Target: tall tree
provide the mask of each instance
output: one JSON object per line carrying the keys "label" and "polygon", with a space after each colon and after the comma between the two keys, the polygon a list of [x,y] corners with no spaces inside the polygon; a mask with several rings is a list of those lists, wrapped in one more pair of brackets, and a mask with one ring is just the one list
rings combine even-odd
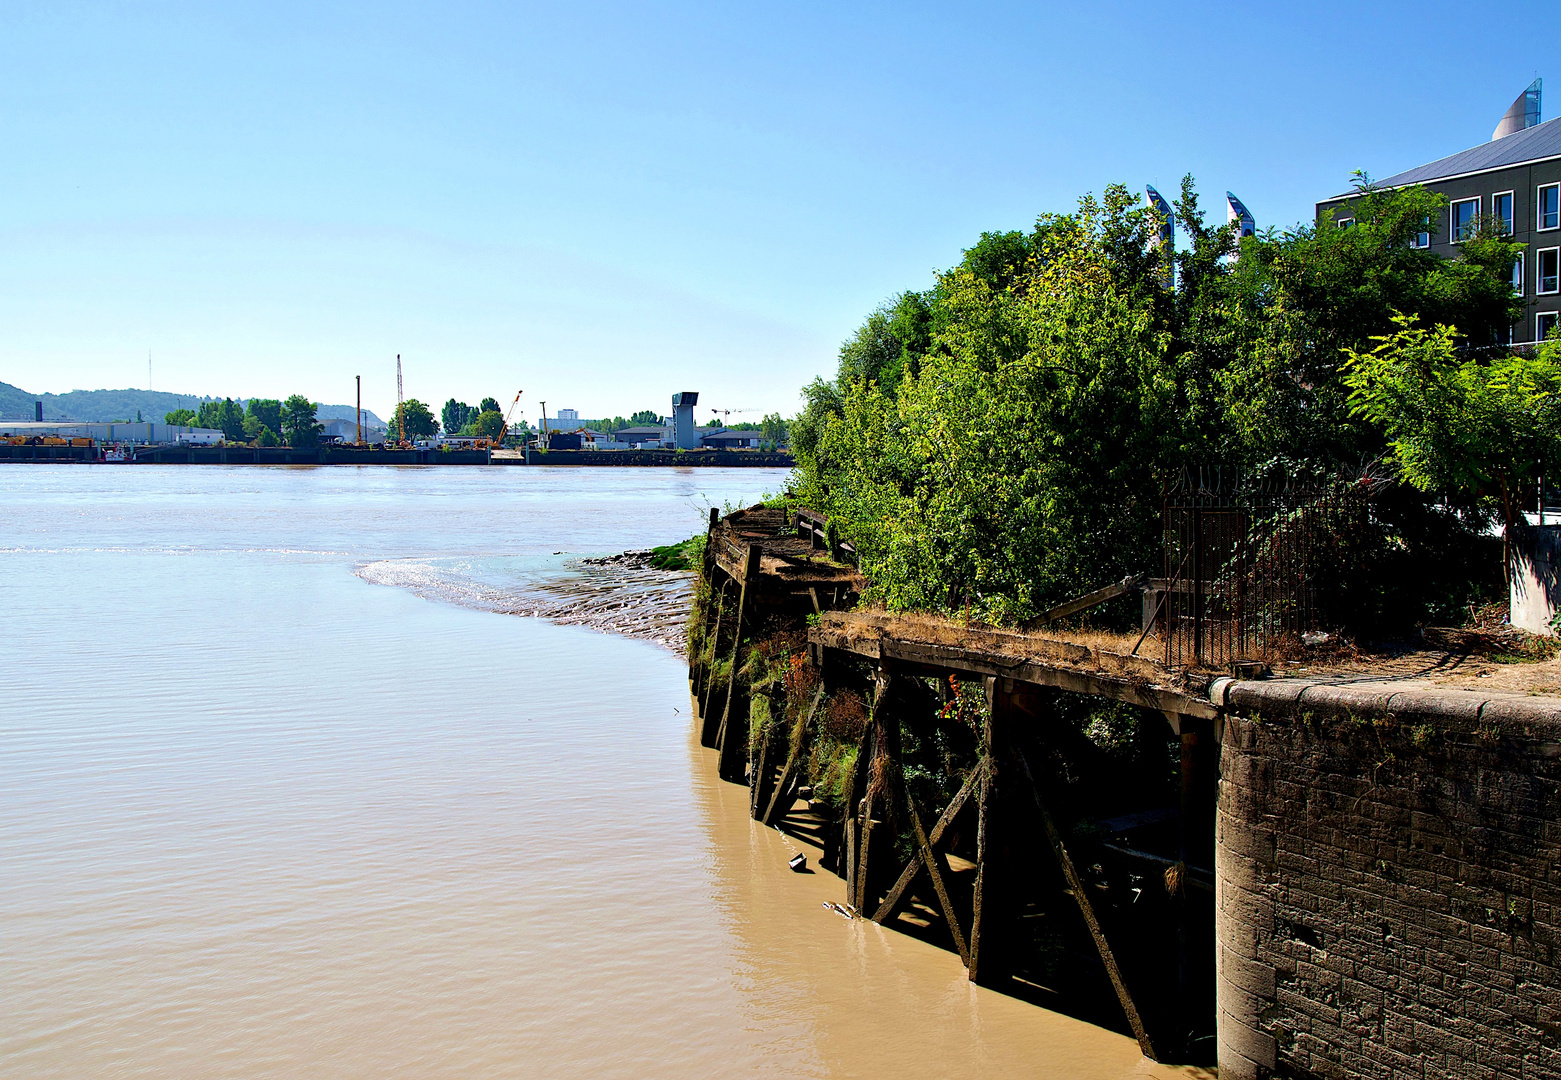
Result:
{"label": "tall tree", "polygon": [[318,445],[323,429],[316,419],[317,406],[302,395],[294,394],[281,403],[280,413],[281,433],[287,445],[296,448],[312,448]]}
{"label": "tall tree", "polygon": [[761,421],[760,428],[764,441],[777,446],[784,444],[787,440],[787,427],[786,423],[779,413],[771,413],[764,416]]}
{"label": "tall tree", "polygon": [[257,420],[261,426],[276,432],[281,431],[281,402],[276,399],[253,398],[248,401],[246,412]]}
{"label": "tall tree", "polygon": [[1458,354],[1452,327],[1421,328],[1411,318],[1399,316],[1393,334],[1380,336],[1371,352],[1346,351],[1351,410],[1380,426],[1388,439],[1392,458],[1405,480],[1421,491],[1471,496],[1489,504],[1503,519],[1509,574],[1511,545],[1521,521],[1521,509],[1544,475],[1556,476],[1561,467],[1561,340],[1546,341],[1535,356],[1503,355],[1487,360]]}
{"label": "tall tree", "polygon": [[225,398],[218,407],[217,414],[218,426],[223,432],[224,441],[240,442],[245,440],[244,423],[244,414],[238,405],[230,398]]}
{"label": "tall tree", "polygon": [[654,425],[660,423],[660,414],[652,410],[642,410],[634,413],[629,419],[629,426]]}
{"label": "tall tree", "polygon": [[471,434],[480,438],[486,438],[493,441],[499,440],[505,432],[505,423],[502,414],[497,410],[482,410],[471,424]]}
{"label": "tall tree", "polygon": [[474,411],[470,405],[452,398],[446,402],[441,411],[441,418],[445,432],[452,435],[461,431],[470,420]]}
{"label": "tall tree", "polygon": [[401,426],[404,430],[404,438],[409,441],[430,438],[438,432],[439,424],[429,407],[416,398],[409,398],[403,403],[400,414]]}
{"label": "tall tree", "polygon": [[478,411],[483,412],[493,411],[502,413],[502,409],[498,401],[492,397],[484,397],[479,404]]}

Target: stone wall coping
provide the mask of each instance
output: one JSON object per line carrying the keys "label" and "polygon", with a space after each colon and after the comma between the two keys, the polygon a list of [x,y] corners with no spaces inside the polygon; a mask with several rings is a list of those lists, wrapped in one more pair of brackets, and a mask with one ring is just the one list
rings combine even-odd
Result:
{"label": "stone wall coping", "polygon": [[1561,729],[1561,698],[1483,693],[1477,690],[1456,690],[1380,681],[1349,683],[1325,682],[1300,679],[1246,680],[1219,678],[1210,683],[1209,699],[1218,709],[1240,715],[1256,713],[1289,716],[1311,713],[1324,716],[1390,717],[1399,720],[1444,721],[1462,725],[1483,724],[1539,725]]}

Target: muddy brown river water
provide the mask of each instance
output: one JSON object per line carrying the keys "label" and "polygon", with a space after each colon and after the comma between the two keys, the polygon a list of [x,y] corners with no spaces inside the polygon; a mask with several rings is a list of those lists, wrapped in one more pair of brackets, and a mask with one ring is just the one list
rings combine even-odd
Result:
{"label": "muddy brown river water", "polygon": [[695,531],[708,504],[739,503],[779,487],[784,474],[756,470],[287,468],[11,466],[0,470],[0,604],[8,628],[0,672],[0,1076],[31,1077],[1123,1077],[1177,1074],[1142,1061],[1131,1039],[968,985],[956,956],[822,907],[842,894],[837,878],[788,872],[791,841],[748,820],[745,790],[720,783],[690,731],[683,662],[657,642],[514,615],[583,586],[570,558],[677,540]]}

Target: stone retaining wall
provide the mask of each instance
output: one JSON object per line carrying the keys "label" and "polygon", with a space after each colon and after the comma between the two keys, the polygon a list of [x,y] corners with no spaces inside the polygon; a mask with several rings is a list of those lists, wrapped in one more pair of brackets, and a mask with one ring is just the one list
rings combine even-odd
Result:
{"label": "stone retaining wall", "polygon": [[1393,1078],[1561,1077],[1561,727],[1554,702],[1453,692],[1381,693],[1329,686],[1253,682],[1217,687],[1216,702],[1228,706],[1222,749],[1216,864],[1220,1076],[1225,1080],[1272,1076]]}

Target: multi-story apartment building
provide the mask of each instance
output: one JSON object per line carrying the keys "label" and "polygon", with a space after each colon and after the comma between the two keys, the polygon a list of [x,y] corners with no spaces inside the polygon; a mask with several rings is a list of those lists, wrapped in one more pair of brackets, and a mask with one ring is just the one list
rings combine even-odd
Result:
{"label": "multi-story apartment building", "polygon": [[[1490,142],[1378,181],[1380,188],[1397,188],[1420,185],[1445,195],[1449,203],[1441,221],[1427,222],[1427,229],[1416,238],[1415,245],[1446,256],[1456,256],[1459,243],[1472,232],[1480,216],[1496,217],[1525,249],[1513,269],[1513,286],[1525,300],[1525,316],[1511,328],[1512,343],[1541,341],[1561,324],[1561,119],[1540,122],[1541,83],[1537,78],[1502,117]],[[1317,203],[1318,227],[1347,227],[1352,224],[1350,195],[1340,195]]]}

